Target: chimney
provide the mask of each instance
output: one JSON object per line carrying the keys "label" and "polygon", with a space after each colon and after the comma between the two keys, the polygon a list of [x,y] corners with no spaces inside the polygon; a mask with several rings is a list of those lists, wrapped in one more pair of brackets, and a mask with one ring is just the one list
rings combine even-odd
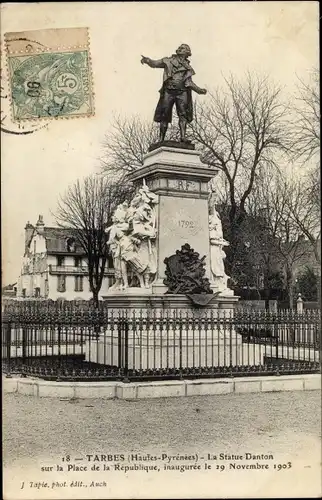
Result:
{"label": "chimney", "polygon": [[25,227],[25,256],[28,251],[29,244],[34,230],[34,226],[28,221]]}
{"label": "chimney", "polygon": [[40,214],[36,225],[36,229],[38,233],[39,234],[43,234],[44,232],[44,228],[45,226],[43,220],[43,216],[41,215]]}

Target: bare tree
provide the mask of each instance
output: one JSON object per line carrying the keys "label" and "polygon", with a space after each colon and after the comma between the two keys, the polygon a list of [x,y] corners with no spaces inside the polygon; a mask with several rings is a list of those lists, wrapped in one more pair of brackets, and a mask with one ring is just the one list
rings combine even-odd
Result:
{"label": "bare tree", "polygon": [[289,213],[293,222],[310,243],[316,262],[315,270],[317,274],[318,282],[318,299],[321,304],[321,211],[321,200],[320,177],[320,172],[318,164],[313,171],[309,171],[303,178],[293,181],[292,186],[292,196],[288,198],[287,203]]}
{"label": "bare tree", "polygon": [[288,295],[290,308],[293,308],[294,296],[294,276],[296,264],[303,260],[308,253],[307,246],[303,244],[304,233],[296,223],[289,205],[295,203],[299,205],[302,201],[297,199],[297,194],[294,190],[292,181],[277,169],[271,169],[270,172],[263,173],[257,180],[252,193],[249,199],[248,210],[257,221],[261,221],[259,228],[252,230],[253,252],[263,264],[263,268],[268,272],[277,265],[284,271],[286,288]]}
{"label": "bare tree", "polygon": [[209,94],[209,101],[197,104],[195,121],[191,125],[191,133],[203,154],[203,160],[219,169],[224,177],[228,192],[226,209],[229,222],[227,237],[231,243],[227,251],[227,264],[228,272],[232,272],[233,263],[236,257],[235,253],[239,243],[242,224],[247,215],[247,203],[253,189],[256,179],[264,169],[275,167],[284,155],[289,153],[292,142],[292,135],[289,129],[289,115],[288,106],[283,103],[281,89],[270,82],[268,77],[260,77],[248,73],[242,82],[231,76],[225,79],[225,88],[216,90]]}
{"label": "bare tree", "polygon": [[299,78],[298,92],[296,98],[294,129],[295,133],[294,138],[294,159],[307,162],[318,155],[320,147],[320,106],[319,83],[319,74],[318,70],[313,70],[309,81],[305,82]]}
{"label": "bare tree", "polygon": [[157,140],[158,134],[156,129],[152,123],[145,122],[135,115],[129,119],[116,116],[111,126],[111,130],[106,134],[102,146],[101,166],[104,172],[109,174],[111,173],[119,175],[125,174],[134,170],[143,164],[143,156],[147,153],[149,145]]}
{"label": "bare tree", "polygon": [[320,213],[321,205],[320,174],[319,169],[317,166],[314,171],[310,171],[300,179],[293,180],[291,186],[291,193],[286,202],[290,217],[299,230],[308,240],[311,244],[312,248],[317,264],[321,265],[321,254],[320,250],[321,236],[321,217]]}
{"label": "bare tree", "polygon": [[93,175],[82,180],[78,180],[68,188],[65,194],[60,197],[56,214],[56,220],[59,226],[72,229],[75,238],[84,250],[88,264],[89,281],[90,289],[92,293],[95,307],[98,307],[98,296],[102,285],[108,255],[107,251],[105,227],[110,221],[114,210],[118,204],[124,201],[129,193],[130,187],[118,182],[112,182],[101,176]]}
{"label": "bare tree", "polygon": [[260,77],[247,74],[244,82],[238,81],[232,76],[225,79],[226,88],[217,90],[210,94],[210,101],[197,104],[196,120],[191,124],[191,131],[203,153],[203,160],[221,169],[228,182],[230,208],[229,215],[231,223],[235,223],[238,212],[242,218],[246,213],[246,204],[254,185],[256,177],[263,168],[277,163],[282,153],[288,152],[291,142],[287,132],[288,118],[287,106],[281,101],[281,89],[271,84],[267,77]]}
{"label": "bare tree", "polygon": [[[133,116],[128,118],[117,116],[113,120],[110,131],[105,136],[102,146],[102,154],[100,160],[103,173],[121,176],[134,170],[143,165],[144,155],[148,152],[149,146],[159,140],[159,130],[157,125],[152,122],[142,120],[139,116]],[[169,130],[169,139],[178,140],[179,136],[178,128],[174,125]]]}
{"label": "bare tree", "polygon": [[[321,278],[321,217],[320,213],[321,201],[320,168],[319,158],[314,166],[304,173],[301,178],[292,182],[292,195],[287,201],[288,208],[294,222],[310,243],[314,254],[318,269],[319,281]],[[297,102],[295,121],[295,133],[294,156],[295,160],[301,160],[305,163],[310,162],[318,157],[320,149],[320,105],[319,82],[319,71],[314,69],[308,82],[299,79],[298,93],[296,98]]]}

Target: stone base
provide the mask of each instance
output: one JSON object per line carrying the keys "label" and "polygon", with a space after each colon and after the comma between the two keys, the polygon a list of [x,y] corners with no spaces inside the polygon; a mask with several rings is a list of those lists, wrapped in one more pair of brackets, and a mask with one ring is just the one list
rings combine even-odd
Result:
{"label": "stone base", "polygon": [[234,296],[234,291],[227,287],[223,288],[221,288],[215,285],[214,283],[210,282],[210,286],[213,291],[213,293],[219,296],[228,297],[235,297],[239,300],[239,296]]}
{"label": "stone base", "polygon": [[105,307],[114,311],[114,313],[123,310],[135,311],[136,313],[141,312],[146,315],[148,311],[154,310],[154,314],[161,311],[166,314],[167,311],[176,310],[181,310],[184,314],[195,315],[206,315],[210,310],[215,309],[220,310],[221,314],[226,314],[229,318],[229,314],[233,314],[233,310],[239,299],[239,297],[233,295],[229,295],[224,292],[217,296],[215,294],[212,300],[208,303],[206,308],[198,307],[194,307],[192,301],[184,295],[180,294],[166,294],[167,288],[165,285],[152,284],[152,289],[134,288],[108,294],[102,297],[106,302]]}
{"label": "stone base", "polygon": [[176,141],[170,140],[166,140],[164,141],[159,141],[155,143],[151,144],[148,150],[150,152],[161,147],[167,147],[180,149],[195,150],[195,145],[189,141],[189,142]]}
{"label": "stone base", "polygon": [[103,300],[109,301],[111,297],[112,298],[115,297],[120,298],[124,297],[126,302],[127,300],[128,302],[128,298],[138,296],[150,296],[152,293],[152,287],[147,288],[135,287],[130,287],[124,290],[114,290],[110,289],[107,293],[107,295],[103,296]]}
{"label": "stone base", "polygon": [[[235,302],[239,301],[239,296],[234,296],[234,291],[229,288],[220,288],[214,284],[211,280],[210,282],[210,287],[212,290],[215,298],[216,297],[229,298],[233,297]],[[157,280],[152,284],[151,291],[153,295],[157,295],[166,294],[167,290],[168,290],[167,286],[163,284],[163,280]]]}
{"label": "stone base", "polygon": [[[227,320],[233,317],[233,309],[239,298],[232,296],[216,296],[204,307],[196,307],[189,298],[184,295],[160,295],[141,293],[136,288],[136,293],[132,295],[125,292],[103,297],[106,301],[106,305],[113,313],[113,318],[118,318],[118,314],[122,311],[121,318],[128,318],[128,325],[127,350],[125,346],[124,328],[119,336],[116,322],[112,330],[108,329],[102,334],[99,340],[91,340],[86,347],[86,360],[101,364],[118,366],[122,359],[122,366],[127,355],[128,369],[161,369],[210,367],[215,366],[237,366],[252,364],[258,365],[263,363],[263,350],[260,350],[260,345],[253,345],[242,343],[242,337],[234,331],[234,325]],[[201,320],[212,317],[214,319],[206,325]],[[186,321],[194,317],[195,321]],[[172,322],[175,317],[178,321]]]}
{"label": "stone base", "polygon": [[91,382],[68,382],[46,381],[39,379],[2,376],[3,392],[30,395],[36,397],[83,399],[93,398],[110,399],[145,399],[165,397],[219,395],[233,393],[237,394],[284,391],[304,391],[321,390],[321,374],[311,374],[247,377],[211,378],[191,380],[167,380],[124,383],[119,381]]}
{"label": "stone base", "polygon": [[[241,336],[233,332],[227,332],[200,330],[185,330],[181,332],[170,327],[165,331],[155,331],[142,330],[130,331],[128,335],[127,363],[128,369],[144,370],[162,369],[199,368],[210,367],[247,366],[251,362],[255,365],[263,364],[263,352],[260,345],[251,345],[243,344]],[[88,342],[86,348],[86,360],[105,365],[118,366],[120,358],[124,364],[125,353],[124,344],[120,347],[118,336],[115,331],[114,334],[106,333],[97,341]]]}

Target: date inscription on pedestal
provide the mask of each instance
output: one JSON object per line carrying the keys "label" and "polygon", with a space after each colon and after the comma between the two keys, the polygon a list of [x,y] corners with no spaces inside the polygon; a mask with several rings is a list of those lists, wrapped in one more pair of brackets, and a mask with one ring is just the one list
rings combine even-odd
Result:
{"label": "date inscription on pedestal", "polygon": [[196,225],[194,221],[190,220],[178,220],[178,226],[182,228],[193,229],[197,226]]}
{"label": "date inscription on pedestal", "polygon": [[175,235],[177,238],[181,238],[186,241],[188,237],[195,236],[201,232],[202,232],[200,216],[197,212],[192,211],[191,215],[186,208],[182,208],[178,209],[174,208],[173,211],[168,211],[163,214],[163,218],[164,224],[163,228],[164,234],[171,236]]}

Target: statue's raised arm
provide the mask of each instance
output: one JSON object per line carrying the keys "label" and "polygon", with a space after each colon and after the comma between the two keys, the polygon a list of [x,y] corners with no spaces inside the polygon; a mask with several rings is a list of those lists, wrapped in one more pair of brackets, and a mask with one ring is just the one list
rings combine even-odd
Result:
{"label": "statue's raised arm", "polygon": [[145,56],[141,56],[141,63],[146,64],[152,68],[164,68],[163,80],[163,84],[160,90],[160,98],[154,116],[154,121],[160,123],[160,142],[163,142],[168,128],[168,124],[172,121],[172,110],[175,103],[179,120],[180,134],[180,140],[184,143],[189,143],[186,137],[187,124],[193,120],[193,112],[191,90],[199,94],[206,94],[206,89],[198,87],[192,80],[192,77],[195,73],[188,59],[191,54],[190,46],[183,44],[176,50],[176,53],[158,60],[151,59]]}
{"label": "statue's raised arm", "polygon": [[141,62],[141,64],[146,64],[152,68],[164,68],[165,66],[164,60],[162,59],[158,60],[154,60],[150,58],[146,57],[142,55]]}

